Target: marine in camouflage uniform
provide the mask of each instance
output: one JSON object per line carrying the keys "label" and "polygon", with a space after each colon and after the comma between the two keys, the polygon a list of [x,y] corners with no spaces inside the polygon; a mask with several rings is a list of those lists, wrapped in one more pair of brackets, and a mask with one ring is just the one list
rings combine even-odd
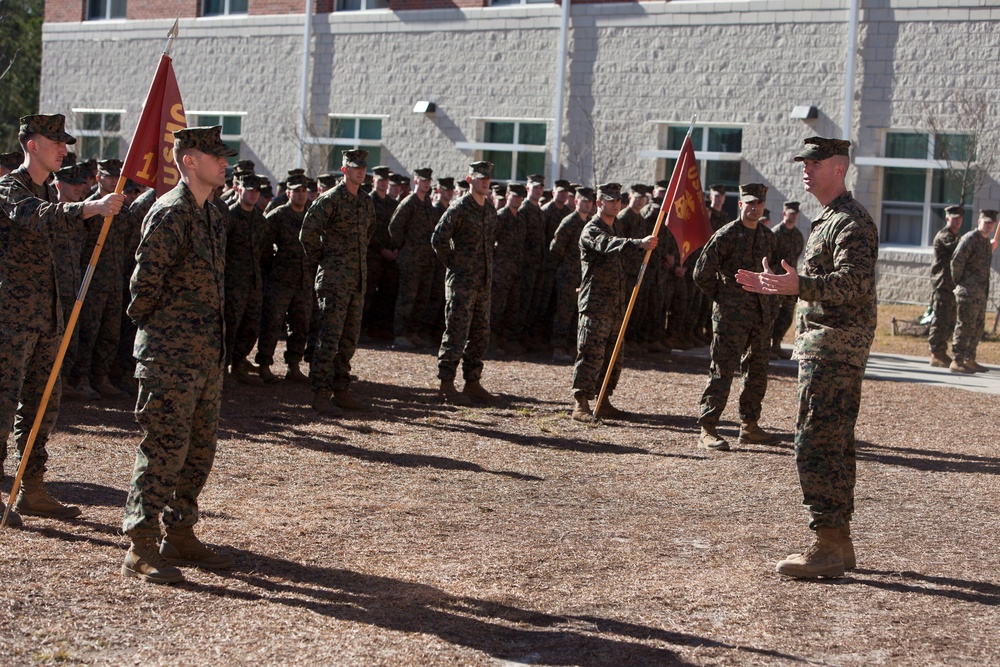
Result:
{"label": "marine in camouflage uniform", "polygon": [[[633,308],[627,331],[627,343],[630,350],[643,353],[659,338],[650,329],[650,308],[655,300],[653,295],[658,287],[659,275],[659,255],[655,256],[651,253]],[[642,213],[648,202],[648,188],[642,184],[635,184],[630,187],[628,203],[617,216],[616,227],[624,236],[641,239],[651,234],[653,228]],[[624,258],[627,273],[631,280],[633,288],[644,258],[642,255]],[[656,345],[652,351],[662,351],[662,347]],[[633,289],[629,288],[627,298],[631,298]]]}
{"label": "marine in camouflage uniform", "polygon": [[[225,226],[212,197],[211,188],[224,182],[226,159],[236,153],[221,141],[221,126],[185,128],[174,132],[174,154],[182,182],[156,201],[145,218],[130,285],[131,301],[127,313],[139,327],[135,342],[136,376],[140,383],[135,415],[145,434],[138,449],[122,527],[133,541],[122,567],[122,574],[154,583],[169,583],[184,579],[175,565],[196,565],[209,568],[232,567],[232,558],[209,549],[194,536],[193,527],[199,518],[198,497],[207,480],[215,457],[224,366]],[[161,518],[167,532],[158,550]]]}
{"label": "marine in camouflage uniform", "polygon": [[[125,249],[129,221],[128,210],[124,207],[111,221],[98,262],[92,274],[88,291],[80,312],[78,323],[79,335],[75,366],[72,372],[72,378],[88,381],[91,388],[105,398],[124,398],[127,394],[111,384],[109,377],[118,346],[123,310],[123,292],[125,281]],[[96,200],[115,191],[121,171],[121,160],[108,159],[98,162],[98,177],[99,191],[87,200]],[[104,217],[95,216],[86,220],[86,238],[81,260],[81,270],[86,271],[104,223]]]}
{"label": "marine in camouflage uniform", "polygon": [[[433,262],[434,270],[430,297],[422,321],[422,327],[428,340],[439,342],[444,328],[445,293],[445,268],[435,254]],[[438,178],[437,195],[433,205],[434,221],[434,228],[453,202],[455,191],[455,180],[451,177]]]}
{"label": "marine in camouflage uniform", "polygon": [[[552,327],[556,306],[556,294],[555,290],[557,262],[546,252],[544,261],[539,301],[530,333],[539,340],[549,339],[552,334]],[[545,217],[545,249],[550,249],[555,232],[565,217],[573,213],[571,185],[567,180],[559,179],[554,182],[552,199],[540,207]]]}
{"label": "marine in camouflage uniform", "polygon": [[266,233],[262,242],[263,264],[270,266],[264,289],[261,326],[255,359],[261,376],[269,384],[278,380],[270,370],[278,340],[287,323],[287,337],[284,358],[289,370],[288,380],[305,381],[299,366],[305,354],[309,333],[314,300],[315,263],[307,257],[299,238],[306,211],[307,194],[305,177],[301,175],[288,176],[287,184],[289,200],[266,215]]}
{"label": "marine in camouflage uniform", "polygon": [[551,344],[553,348],[553,362],[566,363],[574,360],[576,356],[576,328],[579,317],[578,304],[578,292],[581,280],[580,237],[584,227],[590,219],[596,199],[596,193],[592,188],[582,187],[576,189],[575,197],[576,209],[564,218],[557,229],[550,245],[550,257],[556,265],[556,306],[552,324]]}
{"label": "marine in camouflage uniform", "polygon": [[[799,213],[800,203],[796,201],[784,202],[782,223],[774,230],[775,248],[773,255],[769,259],[769,265],[776,274],[784,274],[785,270],[782,265],[782,260],[795,268],[803,250],[805,241],[803,236],[796,226]],[[772,357],[790,359],[792,354],[781,349],[781,342],[794,320],[796,297],[791,295],[781,295],[773,300],[774,320],[771,341]]]}
{"label": "marine in camouflage uniform", "polygon": [[420,325],[430,297],[436,261],[430,239],[437,221],[430,192],[432,181],[432,170],[428,168],[415,169],[415,190],[401,201],[393,213],[388,228],[393,247],[398,248],[399,286],[396,302],[393,329],[394,340],[393,346],[399,349],[411,349],[423,342],[419,337]]}
{"label": "marine in camouflage uniform", "polygon": [[[66,144],[76,140],[64,131],[65,117],[57,114],[24,116],[21,120],[18,136],[25,154],[24,163],[0,179],[0,479],[7,454],[7,441],[12,427],[19,466],[50,372],[54,365],[64,328],[54,250],[56,236],[83,230],[83,218],[96,213],[113,215],[119,211],[125,197],[111,194],[97,202],[58,203],[55,188],[47,183],[50,173],[58,168],[66,155]],[[61,504],[48,494],[43,485],[48,460],[47,441],[60,407],[61,379],[57,379],[26,464],[20,494],[13,509],[20,513],[59,518],[73,517],[80,513],[79,508]],[[8,519],[10,525],[20,525],[20,517],[12,511]]]}
{"label": "marine in camouflage uniform", "polygon": [[[608,370],[627,304],[628,292],[633,281],[625,268],[625,256],[640,257],[647,248],[656,246],[658,239],[651,236],[641,239],[630,239],[615,229],[617,215],[621,206],[621,186],[617,183],[606,183],[597,188],[597,213],[584,227],[579,240],[582,276],[578,300],[579,320],[577,340],[577,354],[573,372],[574,420],[586,422],[594,421],[595,415],[590,412],[589,400],[595,397]],[[619,378],[623,355],[619,354],[611,371],[605,398],[595,417],[619,417],[625,414],[610,404],[610,400]]]}
{"label": "marine in camouflage uniform", "polygon": [[[687,309],[684,316],[682,325],[683,339],[694,347],[710,343],[711,332],[706,329],[706,313],[710,315],[712,308],[711,301],[695,284],[693,275],[695,266],[700,256],[701,248],[687,255],[683,264],[687,299],[686,303]],[[730,222],[728,215],[722,208],[726,194],[726,186],[719,184],[709,186],[710,198],[708,209],[710,225],[714,233]]]}
{"label": "marine in camouflage uniform", "polygon": [[[481,400],[490,400],[481,386],[483,358],[489,343],[490,329],[490,305],[495,241],[497,229],[497,213],[488,197],[493,164],[485,161],[471,163],[468,179],[472,190],[445,212],[432,234],[432,247],[446,268],[445,287],[445,329],[438,354],[438,376],[441,394],[446,401],[462,405],[471,404],[473,396],[481,396]],[[460,360],[465,384],[464,392],[459,394],[454,384]]]}
{"label": "marine in camouflage uniform", "polygon": [[748,290],[782,294],[798,294],[795,357],[799,360],[798,407],[795,442],[796,462],[805,505],[811,516],[810,527],[816,531],[816,542],[803,553],[791,555],[778,563],[777,571],[788,576],[808,578],[840,575],[856,566],[850,523],[855,510],[856,450],[854,430],[860,407],[862,381],[876,325],[877,304],[875,266],[878,254],[878,230],[869,213],[849,193],[844,182],[849,165],[849,141],[811,136],[795,160],[803,163],[804,186],[825,207],[813,224],[804,252],[801,276],[793,271],[783,275],[741,272],[739,280]]}
{"label": "marine in camouflage uniform", "polygon": [[525,240],[525,220],[518,212],[526,194],[526,188],[522,185],[513,183],[508,185],[505,203],[497,214],[496,239],[492,280],[491,307],[490,319],[493,339],[497,348],[502,351],[516,353],[524,350],[518,346],[514,346],[509,350],[508,337],[513,336],[520,305],[520,293],[523,271],[523,255]]}
{"label": "marine in camouflage uniform", "polygon": [[[367,251],[367,276],[365,300],[363,314],[363,326],[370,335],[380,328],[381,319],[392,319],[398,294],[399,274],[398,256],[400,251],[394,247],[388,228],[399,201],[389,194],[391,173],[389,167],[380,165],[372,169],[374,181],[372,192],[368,194],[375,208],[376,224]],[[387,318],[380,317],[383,310],[387,312]],[[392,323],[385,327],[391,331]]]}
{"label": "marine in camouflage uniform", "polygon": [[985,322],[985,314],[989,290],[990,270],[993,248],[990,238],[997,223],[998,213],[994,210],[981,210],[976,230],[970,231],[960,238],[951,262],[951,274],[956,286],[954,291],[957,303],[957,318],[952,345],[954,357],[950,369],[955,372],[987,372],[987,368],[976,362],[977,347],[983,335]]}
{"label": "marine in camouflage uniform", "polygon": [[709,449],[728,450],[728,444],[718,436],[716,429],[728,401],[732,380],[738,369],[742,371],[742,388],[739,404],[741,427],[739,439],[740,443],[770,443],[775,439],[758,427],[763,399],[766,392],[772,316],[772,296],[744,291],[736,282],[736,273],[741,269],[754,271],[774,252],[775,242],[773,232],[758,222],[766,199],[767,187],[757,182],[740,185],[739,218],[716,231],[703,248],[694,271],[694,281],[713,303],[713,331],[709,380],[701,398],[699,422],[701,429],[699,445]]}
{"label": "marine in camouflage uniform", "polygon": [[[313,355],[310,374],[315,394],[313,408],[324,415],[337,416],[344,409],[360,409],[364,407],[350,393],[351,361],[356,350],[360,332],[366,281],[366,253],[375,225],[375,210],[372,201],[360,188],[365,179],[367,151],[358,149],[343,152],[344,181],[319,196],[308,209],[302,225],[300,240],[308,258],[318,264],[315,285],[321,320],[318,346]],[[331,392],[335,400],[330,403]]]}
{"label": "marine in camouflage uniform", "polygon": [[933,242],[934,258],[931,267],[933,289],[931,306],[932,310],[932,318],[929,329],[930,366],[947,368],[952,361],[946,352],[955,327],[957,314],[957,305],[954,291],[955,285],[951,272],[951,262],[959,240],[958,233],[962,223],[963,208],[959,206],[950,206],[945,209],[947,225],[935,235]]}
{"label": "marine in camouflage uniform", "polygon": [[135,254],[140,240],[143,220],[157,198],[155,188],[149,188],[138,196],[129,207],[127,213],[127,229],[125,235],[123,255],[122,306],[122,315],[120,319],[119,341],[116,362],[117,368],[112,369],[112,376],[118,375],[123,383],[129,377],[127,385],[134,396],[135,392],[134,378],[135,360],[133,353],[134,341],[137,330],[134,322],[127,315],[126,310],[131,298],[129,281],[135,266]]}
{"label": "marine in camouflage uniform", "polygon": [[250,366],[246,359],[257,341],[262,319],[262,298],[263,280],[261,263],[268,223],[256,204],[259,197],[260,179],[253,173],[240,172],[235,178],[236,198],[230,206],[228,224],[226,229],[225,268],[225,283],[226,365],[231,367],[231,376],[238,381],[250,384],[263,384],[262,377],[249,376]]}
{"label": "marine in camouflage uniform", "polygon": [[527,338],[531,334],[541,301],[548,244],[546,237],[547,216],[540,208],[539,203],[544,187],[544,175],[529,175],[525,190],[526,196],[518,210],[524,229],[524,236],[519,295],[519,309],[512,325],[508,339],[508,348],[513,347],[513,352],[521,352],[523,348],[537,349],[539,344]]}
{"label": "marine in camouflage uniform", "polygon": [[[659,236],[660,242],[651,255],[651,264],[655,260],[658,266],[656,284],[651,294],[650,311],[646,318],[650,321],[650,333],[657,331],[665,351],[675,347],[679,349],[689,349],[691,345],[681,337],[681,327],[687,304],[687,296],[684,281],[685,270],[680,261],[680,252],[673,234],[664,224],[660,230]],[[655,186],[660,193],[642,211],[648,230],[654,229],[662,208],[663,197],[668,186],[667,181],[661,181]]]}
{"label": "marine in camouflage uniform", "polygon": [[[55,235],[53,251],[55,255],[60,304],[62,308],[63,322],[68,324],[76,300],[76,296],[81,285],[84,271],[80,263],[86,264],[83,254],[88,235],[86,224],[64,231]],[[75,377],[72,372],[75,367],[79,344],[80,327],[76,326],[72,332],[63,361],[64,375],[69,381],[64,393],[68,399],[97,399],[100,395],[90,387],[87,378]],[[54,175],[59,201],[63,203],[76,203],[84,200],[85,178],[79,165],[60,168]]]}

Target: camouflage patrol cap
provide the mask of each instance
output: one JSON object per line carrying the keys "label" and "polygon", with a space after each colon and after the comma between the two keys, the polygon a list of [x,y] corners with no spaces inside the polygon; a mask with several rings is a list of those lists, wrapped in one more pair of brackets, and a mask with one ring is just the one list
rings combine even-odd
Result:
{"label": "camouflage patrol cap", "polygon": [[493,183],[490,188],[492,192],[498,196],[502,197],[506,196],[507,190],[507,186],[502,183]]}
{"label": "camouflage patrol cap", "polygon": [[644,184],[634,184],[630,186],[630,190],[632,194],[642,197],[648,196],[648,187]]}
{"label": "camouflage patrol cap", "polygon": [[665,189],[669,188],[669,181],[667,180],[661,180],[663,179],[656,181],[655,186],[656,188],[660,188]]}
{"label": "camouflage patrol cap", "polygon": [[564,179],[558,179],[554,181],[554,191],[570,191],[570,187],[571,185],[569,181]]}
{"label": "camouflage patrol cap", "polygon": [[433,170],[430,168],[420,168],[414,170],[414,179],[418,178],[430,180],[432,178]]}
{"label": "camouflage patrol cap", "polygon": [[63,161],[63,166],[73,165],[77,164],[77,154],[71,151],[68,151]]}
{"label": "camouflage patrol cap", "polygon": [[343,151],[342,158],[342,162],[343,166],[354,168],[361,167],[367,167],[366,158],[367,160],[368,151],[363,149],[354,149]]}
{"label": "camouflage patrol cap", "polygon": [[944,209],[945,214],[951,216],[958,216],[962,215],[963,211],[963,207],[958,205],[951,205]]}
{"label": "camouflage patrol cap", "polygon": [[740,200],[745,203],[754,201],[765,202],[768,189],[768,187],[760,183],[748,183],[739,185],[740,196]]}
{"label": "camouflage patrol cap", "polygon": [[544,175],[540,174],[532,174],[527,177],[527,187],[530,187],[534,185],[544,185],[545,179]]}
{"label": "camouflage patrol cap", "polygon": [[579,197],[586,199],[592,202],[596,201],[596,193],[594,189],[589,187],[584,186],[576,189],[575,195]]}
{"label": "camouflage patrol cap", "polygon": [[389,177],[388,177],[391,184],[400,185],[407,183],[406,177],[400,174],[394,172],[390,172]]}
{"label": "camouflage patrol cap", "polygon": [[765,208],[762,213],[760,219],[765,220],[770,220],[770,210],[766,208]]}
{"label": "camouflage patrol cap", "polygon": [[260,194],[261,198],[268,199],[272,199],[274,195],[271,183],[270,182],[266,182],[260,186]]}
{"label": "camouflage patrol cap", "polygon": [[56,171],[54,175],[57,181],[68,184],[82,184],[86,182],[85,176],[81,171],[78,165],[68,165],[70,166],[63,167]]}
{"label": "camouflage patrol cap", "polygon": [[580,183],[570,183],[566,189],[569,193],[574,194],[578,188],[585,187]]}
{"label": "camouflage patrol cap", "polygon": [[382,178],[389,178],[391,172],[390,167],[384,165],[380,165],[372,168],[372,174],[377,177]]}
{"label": "camouflage patrol cap", "polygon": [[11,170],[15,169],[21,165],[24,161],[24,154],[21,150],[0,154],[0,166],[6,169]]}
{"label": "camouflage patrol cap", "polygon": [[514,195],[523,198],[527,196],[527,189],[525,185],[518,183],[510,183],[507,187],[508,194]]}
{"label": "camouflage patrol cap", "polygon": [[721,184],[713,184],[709,186],[709,191],[712,193],[723,195],[727,194],[727,189],[725,185]]}
{"label": "camouflage patrol cap", "polygon": [[191,127],[174,131],[174,153],[184,150],[196,150],[211,156],[228,158],[237,156],[238,152],[234,150],[223,142],[221,138],[221,125],[213,126]]}
{"label": "camouflage patrol cap", "polygon": [[790,210],[796,212],[800,212],[800,202],[796,201],[786,201],[783,205],[783,210]]}
{"label": "camouflage patrol cap", "polygon": [[452,177],[441,177],[437,179],[437,185],[438,189],[443,190],[451,190],[455,189],[455,179]]}
{"label": "camouflage patrol cap", "polygon": [[117,177],[121,175],[121,170],[123,164],[121,160],[114,158],[107,159],[98,161],[97,166],[98,173],[102,175]]}
{"label": "camouflage patrol cap", "polygon": [[254,161],[248,159],[244,159],[239,161],[235,163],[233,170],[234,174],[247,173],[253,173],[255,169],[255,165]]}
{"label": "camouflage patrol cap", "polygon": [[243,189],[250,190],[260,190],[262,182],[259,176],[252,172],[238,172],[235,177],[235,179]]}
{"label": "camouflage patrol cap", "polygon": [[461,180],[460,180],[456,182],[456,184],[457,188],[461,190],[469,190],[471,186],[468,182],[469,181]]}
{"label": "camouflage patrol cap", "polygon": [[849,156],[850,141],[815,136],[804,139],[805,146],[801,152],[794,156],[795,161],[813,160],[820,161],[836,156]]}
{"label": "camouflage patrol cap", "polygon": [[600,199],[609,201],[620,200],[621,196],[621,184],[612,182],[598,185],[597,194]]}
{"label": "camouflage patrol cap", "polygon": [[93,177],[96,175],[98,168],[98,161],[94,158],[90,158],[90,159],[77,163],[81,170],[81,173],[86,177]]}
{"label": "camouflage patrol cap", "polygon": [[46,115],[42,114],[27,115],[20,118],[19,136],[28,136],[36,134],[56,142],[62,142],[68,144],[76,144],[76,139],[65,131],[65,117],[61,114]]}
{"label": "camouflage patrol cap", "polygon": [[326,172],[317,176],[316,182],[325,188],[329,188],[334,186],[342,175],[341,173],[335,174]]}
{"label": "camouflage patrol cap", "polygon": [[310,192],[318,192],[318,183],[316,179],[308,178],[308,176],[306,180],[307,188]]}
{"label": "camouflage patrol cap", "polygon": [[303,174],[297,174],[291,175],[286,179],[286,189],[291,190],[302,188],[306,188],[308,184],[306,176]]}
{"label": "camouflage patrol cap", "polygon": [[469,175],[475,178],[492,178],[492,173],[494,165],[488,161],[477,161],[469,165],[470,171]]}
{"label": "camouflage patrol cap", "polygon": [[286,175],[287,177],[298,176],[305,176],[305,168],[295,168],[287,170]]}
{"label": "camouflage patrol cap", "polygon": [[994,222],[998,221],[998,211],[990,209],[981,209],[979,215],[980,218]]}

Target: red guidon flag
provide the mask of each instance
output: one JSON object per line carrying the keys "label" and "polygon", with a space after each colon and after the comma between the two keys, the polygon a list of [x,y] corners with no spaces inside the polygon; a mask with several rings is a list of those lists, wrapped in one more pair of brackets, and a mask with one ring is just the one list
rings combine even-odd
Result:
{"label": "red guidon flag", "polygon": [[172,132],[186,127],[186,118],[179,90],[173,70],[171,58],[163,53],[148,93],[122,169],[122,175],[132,179],[140,184],[155,188],[157,198],[171,189],[179,182],[179,174],[173,160],[173,137]]}
{"label": "red guidon flag", "polygon": [[680,253],[681,264],[691,254],[707,243],[713,233],[704,203],[704,198],[690,133],[684,141],[674,169],[664,202],[664,206],[668,207],[666,225],[676,240]]}

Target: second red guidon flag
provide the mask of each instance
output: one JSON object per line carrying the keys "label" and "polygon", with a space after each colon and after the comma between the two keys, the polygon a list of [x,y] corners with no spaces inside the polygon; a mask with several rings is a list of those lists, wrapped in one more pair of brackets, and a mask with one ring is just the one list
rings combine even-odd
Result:
{"label": "second red guidon flag", "polygon": [[680,260],[682,264],[687,257],[705,244],[712,236],[712,230],[704,203],[704,197],[699,176],[698,167],[689,133],[685,138],[672,175],[664,205],[669,206],[665,224],[673,235],[680,251]]}

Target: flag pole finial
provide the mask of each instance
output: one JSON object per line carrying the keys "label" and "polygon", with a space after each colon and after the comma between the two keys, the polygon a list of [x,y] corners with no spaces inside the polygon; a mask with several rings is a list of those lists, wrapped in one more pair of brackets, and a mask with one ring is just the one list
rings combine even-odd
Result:
{"label": "flag pole finial", "polygon": [[167,42],[163,50],[163,54],[169,56],[172,44],[172,40],[178,35],[178,30],[179,18],[176,18],[174,23],[167,36]]}

